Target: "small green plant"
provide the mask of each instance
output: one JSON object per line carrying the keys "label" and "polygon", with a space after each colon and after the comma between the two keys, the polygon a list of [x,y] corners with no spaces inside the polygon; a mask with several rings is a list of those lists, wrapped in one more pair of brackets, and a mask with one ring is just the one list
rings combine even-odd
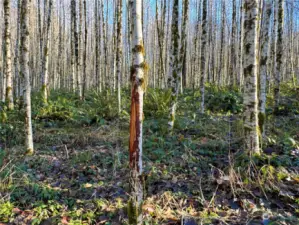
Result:
{"label": "small green plant", "polygon": [[12,214],[12,209],[14,208],[12,203],[8,201],[4,202],[1,202],[0,200],[0,221],[3,222],[9,222],[9,220],[13,213]]}
{"label": "small green plant", "polygon": [[206,102],[206,106],[207,110],[209,110],[214,113],[231,113],[235,114],[239,113],[243,111],[243,100],[239,91],[234,89],[232,90],[228,88],[217,88],[213,86],[207,88]]}
{"label": "small green plant", "polygon": [[171,98],[171,92],[169,91],[152,89],[148,89],[147,93],[145,97],[144,109],[144,113],[146,117],[150,117],[154,116],[158,117],[162,116],[166,116],[169,114],[167,114],[169,110],[169,106]]}

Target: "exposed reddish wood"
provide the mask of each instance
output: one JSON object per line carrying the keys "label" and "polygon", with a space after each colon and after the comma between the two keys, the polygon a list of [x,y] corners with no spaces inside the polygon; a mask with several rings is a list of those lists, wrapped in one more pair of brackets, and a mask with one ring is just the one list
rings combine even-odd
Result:
{"label": "exposed reddish wood", "polygon": [[140,168],[137,165],[137,163],[139,156],[140,149],[139,148],[138,138],[140,135],[140,125],[141,121],[139,120],[143,117],[140,117],[140,98],[138,90],[138,85],[136,81],[133,81],[133,86],[131,94],[131,106],[130,127],[130,141],[129,145],[130,157],[130,168],[134,168],[137,167],[137,169],[138,173]]}

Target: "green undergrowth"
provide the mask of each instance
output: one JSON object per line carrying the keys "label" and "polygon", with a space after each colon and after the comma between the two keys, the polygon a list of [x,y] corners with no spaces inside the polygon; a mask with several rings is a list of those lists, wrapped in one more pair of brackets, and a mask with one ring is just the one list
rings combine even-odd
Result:
{"label": "green undergrowth", "polygon": [[[284,113],[277,115],[272,114],[273,102],[269,94],[268,99],[265,135],[262,141],[263,154],[249,157],[243,150],[242,95],[240,91],[226,87],[218,88],[207,84],[206,103],[207,114],[200,114],[200,91],[186,90],[179,96],[176,120],[173,133],[169,134],[167,125],[169,109],[170,93],[166,91],[149,89],[146,94],[144,102],[143,151],[145,186],[146,191],[143,208],[145,224],[180,224],[180,219],[184,216],[191,216],[200,224],[246,224],[248,219],[263,225],[263,215],[269,215],[269,224],[298,224],[299,147],[297,91],[283,83],[281,90],[282,96],[281,106]],[[88,92],[84,101],[78,100],[75,94],[63,91],[52,91],[47,106],[42,103],[38,94],[33,93],[32,101],[35,154],[29,157],[21,154],[24,140],[22,113],[17,110],[9,112],[1,104],[0,144],[0,223],[55,224],[128,224],[127,205],[129,199],[128,170],[128,155],[130,100],[130,90],[124,89],[122,93],[122,112],[118,115],[117,94],[105,91],[101,93],[93,91]]]}

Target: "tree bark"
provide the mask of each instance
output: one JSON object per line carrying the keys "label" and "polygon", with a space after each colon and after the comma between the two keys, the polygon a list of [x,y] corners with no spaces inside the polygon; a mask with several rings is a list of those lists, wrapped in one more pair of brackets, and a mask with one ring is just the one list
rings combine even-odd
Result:
{"label": "tree bark", "polygon": [[247,150],[252,154],[254,153],[259,154],[260,152],[259,146],[258,127],[258,106],[257,87],[258,65],[258,22],[259,8],[258,0],[244,0],[244,35],[243,39],[244,41],[243,45],[244,55],[243,67],[244,81],[244,126],[245,148]]}
{"label": "tree bark", "polygon": [[51,17],[52,11],[52,7],[53,1],[51,0],[49,0],[48,11],[48,15],[47,20],[44,21],[44,26],[46,27],[45,31],[44,46],[43,54],[44,54],[43,60],[43,64],[42,69],[43,67],[42,86],[41,92],[42,94],[42,99],[44,104],[47,104],[48,100],[49,86],[49,53],[50,35]]}
{"label": "tree bark", "polygon": [[122,57],[122,0],[118,0],[117,7],[117,31],[116,56],[117,77],[117,83],[118,101],[118,109],[119,115],[121,112],[121,81]]}
{"label": "tree bark", "polygon": [[20,73],[22,84],[22,90],[21,94],[22,96],[21,101],[24,102],[25,116],[25,120],[26,146],[27,154],[33,154],[34,150],[33,145],[33,134],[32,130],[31,111],[31,88],[30,84],[29,63],[29,26],[29,22],[30,8],[31,0],[22,0],[21,17],[21,31],[20,54]]}
{"label": "tree bark", "polygon": [[178,92],[180,82],[180,78],[179,57],[179,25],[178,21],[179,13],[179,2],[178,0],[174,0],[173,7],[172,21],[171,28],[171,37],[170,50],[171,54],[170,59],[170,67],[168,81],[168,88],[170,88],[171,92],[170,111],[168,124],[170,132],[171,131],[172,131],[174,126],[176,110],[177,106]]}
{"label": "tree bark", "polygon": [[131,101],[130,131],[129,149],[130,155],[130,176],[131,198],[128,205],[129,219],[129,223],[135,225],[142,225],[142,213],[143,191],[143,179],[142,156],[142,141],[143,107],[143,99],[145,88],[146,64],[144,60],[144,50],[143,41],[141,12],[142,10],[141,0],[134,0],[132,16],[134,25],[133,28],[133,64],[131,70],[131,80],[132,84]]}
{"label": "tree bark", "polygon": [[6,93],[5,99],[8,111],[9,110],[13,110],[14,106],[13,97],[13,90],[12,75],[11,54],[11,38],[10,17],[10,0],[5,0],[3,1],[4,13],[4,22],[5,28],[4,32],[5,50],[4,56],[5,54],[5,64],[6,90],[5,95]]}
{"label": "tree bark", "polygon": [[261,48],[260,69],[260,88],[259,115],[259,127],[261,134],[264,134],[265,109],[266,105],[266,91],[267,71],[268,59],[269,39],[270,19],[271,19],[272,9],[273,4],[272,3],[273,0],[264,0],[263,12],[262,21],[262,27],[261,31],[262,31],[260,39],[261,44]]}
{"label": "tree bark", "polygon": [[282,70],[282,66],[283,46],[283,28],[284,12],[283,8],[284,0],[276,0],[277,2],[276,6],[278,7],[277,16],[278,21],[277,22],[277,31],[276,50],[276,67],[274,83],[274,98],[275,104],[274,109],[277,113],[280,100],[280,86]]}
{"label": "tree bark", "polygon": [[205,71],[206,59],[206,49],[207,37],[208,33],[207,32],[207,0],[203,0],[202,11],[202,24],[201,43],[201,61],[200,65],[201,77],[200,83],[201,97],[201,112],[204,113],[205,109],[205,89],[206,75]]}

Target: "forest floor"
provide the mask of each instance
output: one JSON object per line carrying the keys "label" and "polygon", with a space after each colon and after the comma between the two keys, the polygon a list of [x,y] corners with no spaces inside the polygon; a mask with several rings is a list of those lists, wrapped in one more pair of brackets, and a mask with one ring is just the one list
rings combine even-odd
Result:
{"label": "forest floor", "polygon": [[[179,109],[173,134],[169,135],[167,128],[167,117],[170,94],[165,92],[149,90],[145,98],[144,145],[145,197],[143,209],[145,224],[181,224],[181,218],[192,218],[185,224],[209,224],[250,225],[299,224],[299,94],[298,89],[286,87],[282,90],[282,98],[279,115],[273,115],[272,104],[274,99],[268,98],[266,129],[262,145],[263,155],[248,157],[242,150],[243,133],[242,128],[242,98],[240,92],[207,87],[206,114],[199,113],[200,97],[198,92],[187,90],[179,99]],[[104,94],[90,93],[84,102],[79,102],[73,94],[62,92],[52,92],[48,106],[40,105],[38,95],[33,95],[33,108],[35,155],[24,157],[22,144],[24,140],[23,123],[20,119],[20,111],[1,112],[0,139],[0,224],[71,224],[127,224],[127,205],[129,187],[128,182],[129,90],[123,92],[123,112],[117,116],[117,94]]]}

